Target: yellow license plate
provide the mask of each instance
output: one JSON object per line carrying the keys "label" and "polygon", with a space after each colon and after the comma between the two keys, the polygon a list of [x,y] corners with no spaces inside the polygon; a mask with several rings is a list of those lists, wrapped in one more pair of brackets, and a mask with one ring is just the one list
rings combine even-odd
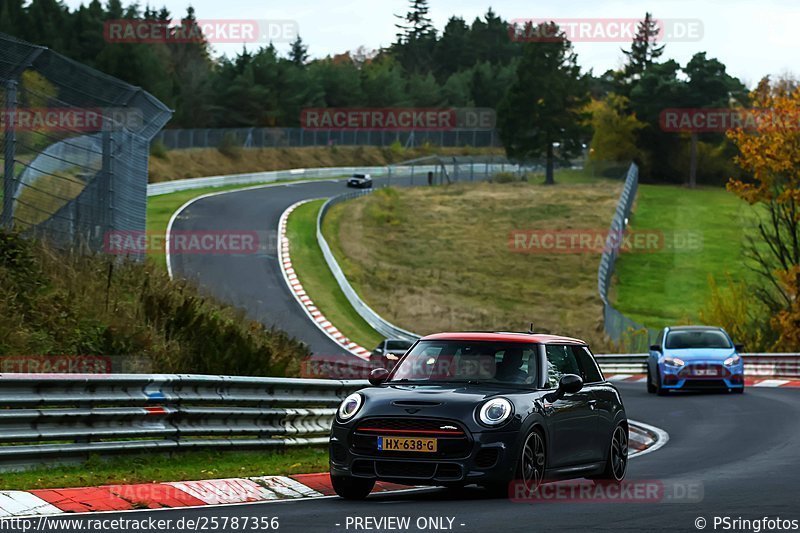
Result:
{"label": "yellow license plate", "polygon": [[379,436],[377,439],[377,449],[380,451],[397,451],[416,452],[435,453],[437,450],[437,439],[433,438],[421,438],[393,437]]}

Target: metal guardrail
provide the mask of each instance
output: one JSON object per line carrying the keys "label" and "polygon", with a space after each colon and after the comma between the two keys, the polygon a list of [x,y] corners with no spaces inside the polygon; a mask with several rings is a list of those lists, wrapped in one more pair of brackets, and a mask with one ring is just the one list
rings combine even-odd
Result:
{"label": "metal guardrail", "polygon": [[147,190],[147,196],[155,196],[175,192],[200,188],[269,183],[285,180],[308,179],[319,179],[339,177],[359,173],[366,173],[376,176],[388,175],[390,171],[387,166],[377,166],[375,167],[333,167],[283,170],[196,178],[172,180],[165,182],[149,184]]}
{"label": "metal guardrail", "polygon": [[368,306],[358,295],[348,280],[335,258],[322,232],[322,224],[325,216],[330,208],[338,203],[371,193],[371,189],[344,194],[331,198],[321,207],[317,219],[317,241],[321,249],[327,265],[347,299],[359,315],[376,331],[387,338],[397,338],[414,341],[420,336],[392,324],[384,319]]}
{"label": "metal guardrail", "polygon": [[[351,167],[329,167],[258,172],[173,180],[164,182],[149,184],[147,188],[147,196],[156,196],[180,191],[211,187],[218,187],[235,185],[265,184],[288,180],[336,178],[362,172],[374,176],[387,176],[391,179],[393,175],[402,174],[408,166],[412,171],[421,175],[429,171],[434,172],[440,171],[443,167],[452,174],[459,166],[454,164],[442,165],[408,165],[394,164],[385,166]],[[495,164],[486,166],[487,171],[495,171],[498,167],[518,171],[518,166]]]}
{"label": "metal guardrail", "polygon": [[[745,375],[752,377],[765,377],[800,378],[800,353],[749,353],[741,354],[745,363]],[[646,372],[646,362],[648,354],[612,354],[607,355],[595,355],[604,373],[623,373],[640,374]]]}
{"label": "metal guardrail", "polygon": [[[202,448],[255,448],[326,444],[337,406],[347,394],[367,386],[366,380],[268,378],[188,375],[113,374],[109,375],[53,374],[0,374],[0,470],[18,469],[45,462],[84,459],[93,454],[186,450]],[[755,353],[744,355],[746,376],[800,378],[800,353]],[[644,374],[647,354],[596,355],[603,372]]]}
{"label": "metal guardrail", "polygon": [[638,168],[636,164],[632,163],[627,173],[624,186],[614,214],[598,269],[598,292],[603,304],[603,320],[605,333],[612,341],[626,345],[628,349],[644,349],[648,346],[652,331],[621,313],[611,304],[608,297],[617,260],[623,241],[622,237],[625,232],[638,189]]}
{"label": "metal guardrail", "polygon": [[367,381],[358,381],[182,375],[94,375],[0,374],[0,402],[4,407],[0,412],[0,469],[17,468],[54,459],[81,459],[93,454],[152,451],[169,451],[198,448],[237,448],[326,444],[336,408],[346,395],[367,385]]}

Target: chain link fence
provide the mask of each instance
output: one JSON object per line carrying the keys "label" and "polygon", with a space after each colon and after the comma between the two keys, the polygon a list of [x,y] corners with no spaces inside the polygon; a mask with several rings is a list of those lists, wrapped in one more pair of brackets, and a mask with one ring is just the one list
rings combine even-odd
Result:
{"label": "chain link fence", "polygon": [[386,147],[396,144],[406,147],[429,145],[441,147],[503,147],[495,130],[475,130],[427,131],[345,130],[341,129],[323,130],[309,130],[301,128],[220,128],[218,129],[172,129],[164,130],[157,134],[154,140],[168,149],[213,148],[224,146],[251,148],[333,146],[369,146]]}
{"label": "chain link fence", "polygon": [[410,185],[439,185],[460,182],[485,181],[498,178],[499,174],[512,174],[521,179],[528,173],[544,172],[544,166],[538,162],[528,162],[516,163],[502,156],[445,156],[433,155],[388,165],[389,186],[394,176],[410,178]]}
{"label": "chain link fence", "polygon": [[623,236],[626,230],[638,189],[638,166],[632,163],[627,172],[624,186],[614,215],[601,259],[598,271],[598,291],[603,304],[604,331],[612,341],[634,351],[648,351],[650,338],[655,336],[656,332],[622,314],[609,302],[609,294],[615,267],[623,241]]}
{"label": "chain link fence", "polygon": [[105,237],[110,231],[145,231],[146,199],[149,147],[153,137],[171,117],[171,110],[147,92],[71,60],[44,47],[37,46],[0,33],[0,108],[2,119],[0,143],[3,179],[1,226],[49,241],[60,247],[73,247],[91,251],[102,251]]}

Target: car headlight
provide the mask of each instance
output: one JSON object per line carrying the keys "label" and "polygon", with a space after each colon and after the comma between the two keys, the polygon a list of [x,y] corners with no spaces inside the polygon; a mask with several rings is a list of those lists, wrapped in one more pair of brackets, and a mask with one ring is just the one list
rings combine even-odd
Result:
{"label": "car headlight", "polygon": [[665,357],[662,361],[665,365],[675,367],[680,367],[685,366],[685,362],[681,359],[676,357]]}
{"label": "car headlight", "polygon": [[494,398],[482,404],[478,411],[478,420],[483,424],[487,426],[497,426],[507,421],[513,412],[513,408],[511,402],[504,398]]}
{"label": "car headlight", "polygon": [[359,410],[363,404],[363,396],[359,393],[354,393],[350,395],[341,403],[337,413],[338,419],[345,421],[351,419]]}
{"label": "car headlight", "polygon": [[740,363],[741,362],[741,358],[738,354],[728,358],[723,362],[724,366],[734,366]]}

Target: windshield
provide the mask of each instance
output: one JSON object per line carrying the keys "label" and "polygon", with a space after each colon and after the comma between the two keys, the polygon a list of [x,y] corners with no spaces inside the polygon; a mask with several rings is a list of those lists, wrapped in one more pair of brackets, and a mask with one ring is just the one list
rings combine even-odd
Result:
{"label": "windshield", "polygon": [[386,349],[392,351],[401,351],[405,352],[407,350],[411,347],[413,343],[406,341],[398,340],[393,341],[386,341]]}
{"label": "windshield", "polygon": [[729,339],[724,333],[718,330],[698,330],[694,331],[686,330],[681,331],[672,331],[668,334],[666,344],[666,349],[690,349],[695,348],[718,349],[728,349],[732,347]]}
{"label": "windshield", "polygon": [[537,370],[536,358],[537,350],[534,344],[468,341],[421,341],[413,349],[395,368],[390,382],[481,382],[519,384],[536,384]]}

